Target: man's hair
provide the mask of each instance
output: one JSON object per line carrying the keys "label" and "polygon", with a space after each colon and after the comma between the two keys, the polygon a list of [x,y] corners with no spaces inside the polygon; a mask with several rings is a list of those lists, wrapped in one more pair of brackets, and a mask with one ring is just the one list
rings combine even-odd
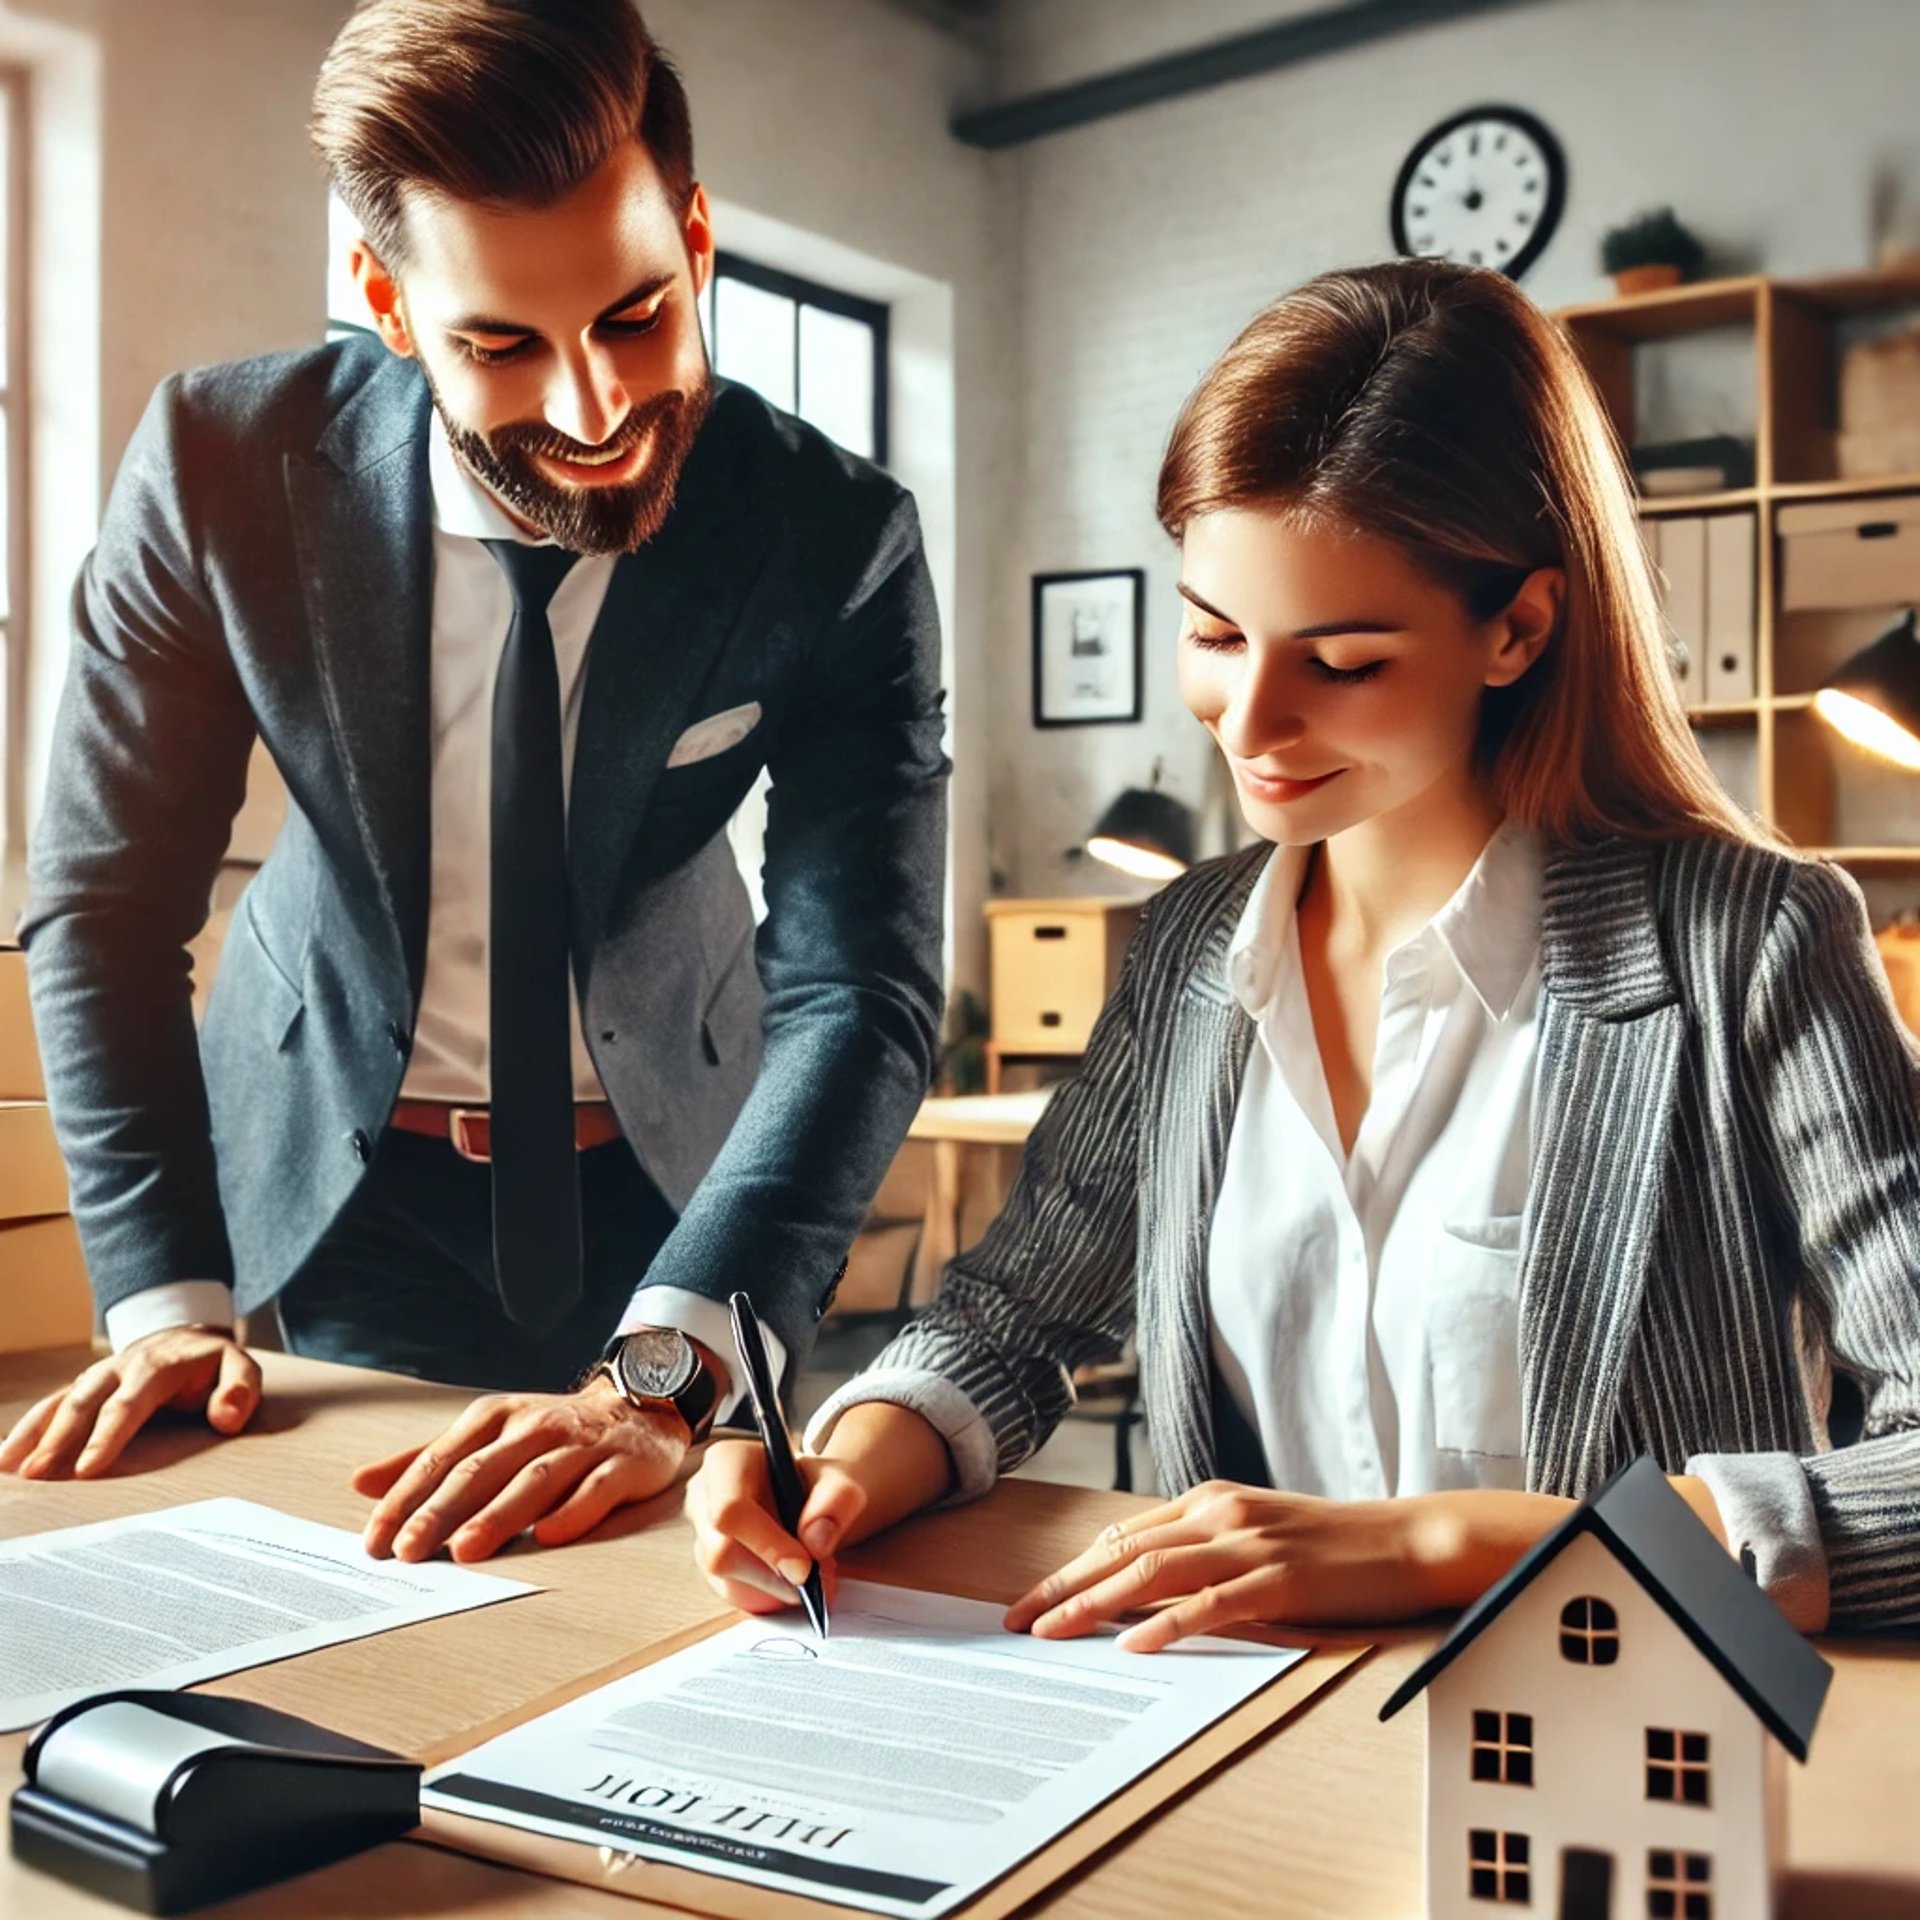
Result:
{"label": "man's hair", "polygon": [[584,181],[628,140],[638,138],[650,154],[677,209],[684,210],[695,186],[690,118],[683,85],[631,0],[361,0],[329,49],[317,80],[310,129],[335,187],[384,265],[396,273],[407,259],[407,191],[477,203],[536,208],[552,204]]}

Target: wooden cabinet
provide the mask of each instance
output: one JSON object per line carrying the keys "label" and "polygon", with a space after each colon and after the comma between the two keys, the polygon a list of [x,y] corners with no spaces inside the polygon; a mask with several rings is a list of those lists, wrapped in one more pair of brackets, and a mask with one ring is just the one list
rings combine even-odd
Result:
{"label": "wooden cabinet", "polygon": [[988,1089],[999,1091],[1001,1062],[1008,1056],[1071,1057],[1084,1051],[1098,1014],[1117,981],[1121,960],[1143,909],[1139,900],[1072,899],[1064,900],[1005,900],[988,902],[991,1026],[988,1047]]}

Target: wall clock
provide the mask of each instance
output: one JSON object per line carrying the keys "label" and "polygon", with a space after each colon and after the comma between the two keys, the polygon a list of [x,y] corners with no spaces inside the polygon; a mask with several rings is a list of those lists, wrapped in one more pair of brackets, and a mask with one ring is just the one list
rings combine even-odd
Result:
{"label": "wall clock", "polygon": [[1537,117],[1511,106],[1485,105],[1468,109],[1441,123],[1417,142],[1400,169],[1391,200],[1392,237],[1401,254],[1446,258],[1456,263],[1497,268],[1518,280],[1543,252],[1558,223],[1565,199],[1566,163],[1557,139]]}

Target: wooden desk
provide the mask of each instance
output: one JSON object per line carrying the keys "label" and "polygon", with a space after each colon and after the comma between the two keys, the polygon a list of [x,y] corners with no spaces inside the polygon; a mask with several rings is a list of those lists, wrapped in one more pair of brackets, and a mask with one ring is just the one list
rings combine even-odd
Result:
{"label": "wooden desk", "polygon": [[[1146,1920],[1147,1915],[1412,1917],[1419,1911],[1423,1718],[1414,1708],[1381,1727],[1377,1708],[1435,1639],[1427,1628],[1371,1634],[1381,1647],[1283,1727],[1029,1910],[1068,1920]],[[674,1494],[654,1504],[651,1527],[617,1519],[589,1544],[506,1555],[500,1568],[547,1586],[541,1594],[244,1672],[212,1684],[407,1752],[462,1732],[713,1612],[713,1599],[693,1567]],[[240,1493],[325,1523],[358,1527],[365,1507],[345,1486],[350,1466],[433,1432],[466,1396],[391,1377],[265,1355],[268,1399],[254,1430],[225,1442],[184,1423],[137,1443],[128,1470],[94,1484],[0,1481],[0,1533],[15,1534]],[[1920,1644],[1830,1642],[1837,1675],[1808,1769],[1792,1769],[1791,1855],[1797,1870],[1788,1912],[1796,1920],[1879,1920],[1920,1910]],[[353,1914],[375,1920],[458,1913],[623,1920],[662,1909],[404,1842],[220,1908],[221,1920]],[[851,1558],[852,1569],[990,1599],[1009,1599],[1138,1500],[1015,1480],[974,1506],[924,1518]],[[0,1859],[0,1913],[23,1920],[76,1920],[120,1911]],[[0,1359],[0,1425],[65,1377],[88,1356],[80,1349]],[[26,1735],[0,1735],[0,1777],[11,1789]]]}
{"label": "wooden desk", "polygon": [[933,1184],[917,1273],[931,1276],[931,1285],[923,1290],[930,1299],[946,1266],[961,1249],[965,1238],[964,1221],[974,1187],[983,1174],[991,1174],[996,1189],[995,1208],[1011,1183],[1011,1166],[1043,1112],[1051,1089],[1019,1093],[934,1097],[924,1100],[908,1130],[907,1140],[932,1144],[934,1157]]}

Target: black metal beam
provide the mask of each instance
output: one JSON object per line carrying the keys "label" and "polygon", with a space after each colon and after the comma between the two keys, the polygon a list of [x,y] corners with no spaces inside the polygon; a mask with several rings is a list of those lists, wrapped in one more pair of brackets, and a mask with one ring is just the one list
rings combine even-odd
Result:
{"label": "black metal beam", "polygon": [[1418,28],[1519,4],[1531,0],[1352,0],[1334,6],[1013,100],[958,112],[949,124],[953,135],[963,143],[984,148],[1004,148]]}

